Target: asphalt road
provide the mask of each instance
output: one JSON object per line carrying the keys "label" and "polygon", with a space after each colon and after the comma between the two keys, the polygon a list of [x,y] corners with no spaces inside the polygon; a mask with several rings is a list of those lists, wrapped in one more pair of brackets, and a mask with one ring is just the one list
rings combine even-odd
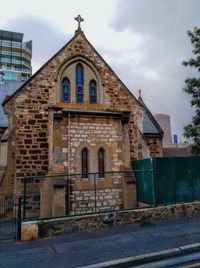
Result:
{"label": "asphalt road", "polygon": [[96,231],[90,232],[85,232],[68,234],[63,236],[22,243],[20,242],[0,242],[0,267],[24,267],[49,267],[47,268],[56,267],[78,267],[127,257],[169,249],[189,244],[200,242],[200,218],[193,219],[173,220],[162,222],[146,224],[138,224],[126,225],[119,227],[110,227]]}

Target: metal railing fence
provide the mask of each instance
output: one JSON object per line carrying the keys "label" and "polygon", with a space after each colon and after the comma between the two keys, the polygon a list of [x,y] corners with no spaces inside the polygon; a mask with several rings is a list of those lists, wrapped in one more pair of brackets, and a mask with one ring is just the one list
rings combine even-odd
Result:
{"label": "metal railing fence", "polygon": [[49,218],[80,215],[119,210],[123,209],[123,184],[127,185],[136,183],[133,171],[115,172],[111,172],[78,174],[54,174],[46,176],[42,176],[34,177],[24,176],[23,183],[23,219],[34,218]]}

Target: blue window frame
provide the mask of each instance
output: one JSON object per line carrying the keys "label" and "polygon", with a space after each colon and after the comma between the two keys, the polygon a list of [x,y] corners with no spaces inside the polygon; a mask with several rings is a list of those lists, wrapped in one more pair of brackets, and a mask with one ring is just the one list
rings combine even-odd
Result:
{"label": "blue window frame", "polygon": [[63,102],[70,102],[70,82],[68,78],[64,78],[62,82],[62,98]]}
{"label": "blue window frame", "polygon": [[76,99],[77,103],[83,103],[84,98],[83,89],[83,68],[82,64],[78,63],[80,64],[77,64],[76,69]]}
{"label": "blue window frame", "polygon": [[93,80],[92,80],[89,85],[89,95],[90,103],[93,104],[97,103],[97,89],[96,82]]}

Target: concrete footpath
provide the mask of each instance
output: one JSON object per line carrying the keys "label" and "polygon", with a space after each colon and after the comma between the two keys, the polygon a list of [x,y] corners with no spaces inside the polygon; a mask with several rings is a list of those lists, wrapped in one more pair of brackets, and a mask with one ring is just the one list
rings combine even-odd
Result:
{"label": "concrete footpath", "polygon": [[161,257],[167,257],[175,255],[200,250],[200,230],[200,218],[189,218],[191,219],[174,220],[152,223],[134,224],[117,227],[109,227],[97,231],[76,233],[68,234],[63,236],[28,242],[14,242],[8,241],[0,242],[0,267],[78,267],[82,266],[97,267],[129,267],[128,260],[140,260],[135,262],[129,262],[130,266],[143,263],[144,258],[148,261],[158,259]]}

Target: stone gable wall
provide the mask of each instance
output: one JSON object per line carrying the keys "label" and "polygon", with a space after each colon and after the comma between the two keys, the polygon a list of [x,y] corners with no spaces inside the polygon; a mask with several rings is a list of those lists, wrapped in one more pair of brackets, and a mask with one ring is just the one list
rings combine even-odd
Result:
{"label": "stone gable wall", "polygon": [[[5,104],[4,109],[11,118],[12,123],[11,126],[15,131],[16,139],[14,140],[16,149],[15,156],[16,160],[15,167],[15,171],[16,183],[15,187],[17,195],[23,187],[20,181],[25,173],[33,176],[46,174],[52,165],[52,137],[53,133],[52,124],[52,118],[48,109],[48,105],[56,105],[56,84],[58,81],[60,67],[69,59],[76,56],[83,56],[91,62],[98,72],[101,78],[103,92],[104,98],[103,109],[122,111],[131,111],[129,126],[131,160],[138,159],[137,135],[136,126],[137,103],[131,94],[126,88],[118,79],[111,70],[92,48],[83,36],[79,34],[40,70],[32,79]],[[66,104],[60,104],[64,108]]]}
{"label": "stone gable wall", "polygon": [[[48,104],[55,104],[56,95],[55,88],[58,70],[60,66],[68,58],[78,55],[83,55],[90,59],[99,72],[102,79],[104,94],[105,106],[111,110],[120,110],[124,111],[129,110],[133,110],[132,120],[130,128],[133,128],[133,134],[136,127],[134,117],[135,117],[136,105],[131,95],[128,91],[117,79],[110,70],[91,48],[82,36],[80,34],[54,58],[29,82],[5,105],[5,109],[8,113],[12,113],[13,123],[16,130],[16,177],[21,178],[24,173],[35,175],[44,174],[48,168],[48,125],[49,121],[48,114]],[[135,148],[137,137],[133,135],[131,137],[131,155],[133,159],[137,158],[137,152]]]}

